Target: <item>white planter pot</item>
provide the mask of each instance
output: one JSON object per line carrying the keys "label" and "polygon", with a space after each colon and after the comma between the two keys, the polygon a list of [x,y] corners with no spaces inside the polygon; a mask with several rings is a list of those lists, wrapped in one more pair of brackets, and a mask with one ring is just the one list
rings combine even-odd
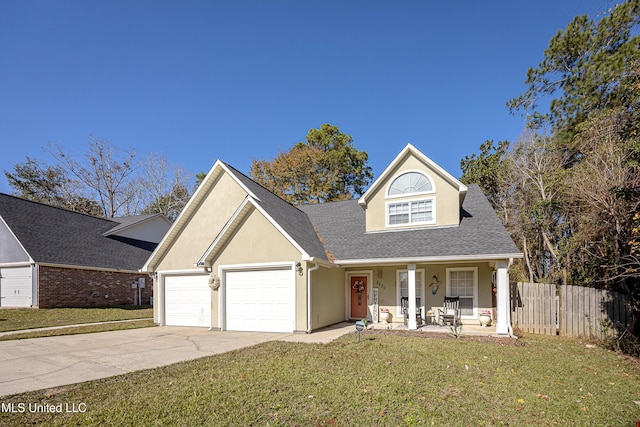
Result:
{"label": "white planter pot", "polygon": [[479,318],[480,325],[483,327],[486,327],[491,325],[491,316],[487,315],[480,315]]}
{"label": "white planter pot", "polygon": [[391,316],[390,312],[386,311],[388,312],[381,312],[379,318],[382,323],[389,323],[391,318]]}

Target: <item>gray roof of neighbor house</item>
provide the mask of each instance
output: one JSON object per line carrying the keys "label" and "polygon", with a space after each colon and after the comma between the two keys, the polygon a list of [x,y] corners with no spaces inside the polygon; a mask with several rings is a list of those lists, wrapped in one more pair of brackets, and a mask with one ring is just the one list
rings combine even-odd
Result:
{"label": "gray roof of neighbor house", "polygon": [[294,241],[298,243],[309,256],[319,258],[323,260],[328,260],[326,252],[307,214],[282,199],[231,166],[225,163],[225,165],[247,189],[251,192],[258,198],[257,202],[274,220]]}
{"label": "gray roof of neighbor house", "polygon": [[356,200],[309,205],[305,205],[300,207],[311,219],[325,245],[326,250],[339,261],[397,259],[401,258],[426,259],[484,256],[516,255],[520,253],[479,187],[475,185],[470,185],[462,207],[460,225],[451,227],[421,228],[365,233],[365,212]]}
{"label": "gray roof of neighbor house", "polygon": [[[151,253],[156,244],[116,236],[112,237],[102,235],[115,227],[122,226],[117,218],[107,219],[94,217],[0,193],[0,216],[31,257],[37,263],[41,263],[135,271],[141,268]],[[125,221],[131,225],[130,218]]]}

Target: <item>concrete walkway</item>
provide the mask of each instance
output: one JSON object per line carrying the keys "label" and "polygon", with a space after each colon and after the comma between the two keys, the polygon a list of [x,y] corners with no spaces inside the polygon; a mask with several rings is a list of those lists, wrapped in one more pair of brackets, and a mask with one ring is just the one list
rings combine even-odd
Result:
{"label": "concrete walkway", "polygon": [[309,334],[289,334],[254,332],[210,331],[205,328],[177,327],[155,327],[107,332],[5,341],[0,342],[0,396],[56,387],[103,378],[139,370],[148,369],[222,353],[272,340],[313,343],[326,343],[354,330],[354,324],[343,323]]}

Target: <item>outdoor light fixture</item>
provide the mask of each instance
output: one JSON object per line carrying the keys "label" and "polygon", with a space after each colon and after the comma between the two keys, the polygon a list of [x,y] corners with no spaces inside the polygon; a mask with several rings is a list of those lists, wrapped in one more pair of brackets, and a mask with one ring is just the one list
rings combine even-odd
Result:
{"label": "outdoor light fixture", "polygon": [[300,262],[296,262],[295,265],[296,271],[297,271],[299,276],[303,276],[303,270]]}

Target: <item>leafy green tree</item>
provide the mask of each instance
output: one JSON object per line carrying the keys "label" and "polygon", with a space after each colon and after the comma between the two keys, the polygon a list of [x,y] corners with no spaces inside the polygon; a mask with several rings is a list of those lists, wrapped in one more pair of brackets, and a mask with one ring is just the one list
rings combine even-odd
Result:
{"label": "leafy green tree", "polygon": [[[640,206],[640,56],[640,0],[627,0],[594,19],[579,15],[552,38],[541,62],[527,73],[527,91],[507,103],[512,112],[521,111],[528,113],[531,127],[549,126],[551,139],[538,158],[550,160],[560,158],[560,167],[546,177],[546,183],[562,182],[552,199],[542,197],[543,206],[533,198],[522,203],[521,210],[535,214],[523,226],[540,224],[537,219],[542,218],[549,242],[545,242],[546,254],[541,246],[535,249],[543,266],[556,264],[566,269],[570,280],[585,285],[611,288],[625,292],[631,296],[631,305],[636,311],[636,319],[640,319],[640,277],[633,274],[634,218]],[[537,111],[537,102],[550,100],[548,113]],[[543,270],[540,277],[554,280]]]}
{"label": "leafy green tree", "polygon": [[[578,149],[572,146],[572,139],[578,132],[578,127],[593,112],[608,109],[621,108],[632,114],[638,114],[640,58],[640,35],[638,29],[640,22],[640,0],[631,0],[618,5],[597,22],[585,15],[576,17],[553,37],[544,53],[544,58],[537,68],[530,68],[527,73],[527,91],[506,103],[512,111],[530,111],[533,126],[542,122],[550,122],[557,142],[566,148],[567,161],[571,162],[580,158]],[[545,114],[535,111],[538,101],[555,96],[551,101],[549,112]]]}
{"label": "leafy green tree", "polygon": [[79,193],[78,183],[69,178],[66,170],[59,166],[46,165],[38,160],[26,157],[26,162],[13,165],[13,172],[5,171],[5,176],[10,186],[14,189],[13,194],[22,198],[95,216],[99,216],[101,212],[100,207],[96,201],[83,197]]}
{"label": "leafy green tree", "polygon": [[52,205],[56,205],[64,192],[64,188],[71,182],[62,168],[44,165],[38,160],[26,156],[26,162],[17,164],[13,166],[13,172],[4,171],[9,184],[14,190],[14,194],[23,198]]}
{"label": "leafy green tree", "polygon": [[196,174],[196,179],[194,187],[194,190],[198,188],[202,183],[206,177],[207,173],[203,171],[200,172]]}
{"label": "leafy green tree", "polygon": [[186,204],[190,196],[188,189],[184,185],[177,184],[167,193],[159,196],[152,202],[143,209],[140,213],[145,214],[161,213],[167,217],[172,223],[176,219]]}
{"label": "leafy green tree", "polygon": [[366,152],[357,150],[353,144],[353,137],[340,132],[338,128],[329,124],[323,124],[320,129],[310,129],[306,137],[306,142],[299,142],[287,152],[278,154],[273,160],[253,160],[251,167],[251,178],[292,204],[316,203],[348,199],[362,195],[373,177],[372,169],[367,165],[368,157]]}
{"label": "leafy green tree", "polygon": [[494,207],[494,209],[502,211],[504,208],[505,195],[502,191],[505,171],[504,164],[505,155],[508,153],[509,141],[500,141],[496,147],[493,140],[486,140],[480,147],[480,152],[477,156],[475,153],[462,159],[460,163],[460,167],[463,173],[460,179],[464,184],[478,184]]}
{"label": "leafy green tree", "polygon": [[306,137],[306,145],[320,150],[324,153],[324,160],[318,164],[320,172],[324,171],[336,174],[337,178],[330,183],[327,200],[332,200],[362,195],[373,178],[372,169],[367,165],[368,159],[368,153],[355,149],[352,136],[340,132],[338,127],[327,124],[323,124],[320,129],[310,129]]}

